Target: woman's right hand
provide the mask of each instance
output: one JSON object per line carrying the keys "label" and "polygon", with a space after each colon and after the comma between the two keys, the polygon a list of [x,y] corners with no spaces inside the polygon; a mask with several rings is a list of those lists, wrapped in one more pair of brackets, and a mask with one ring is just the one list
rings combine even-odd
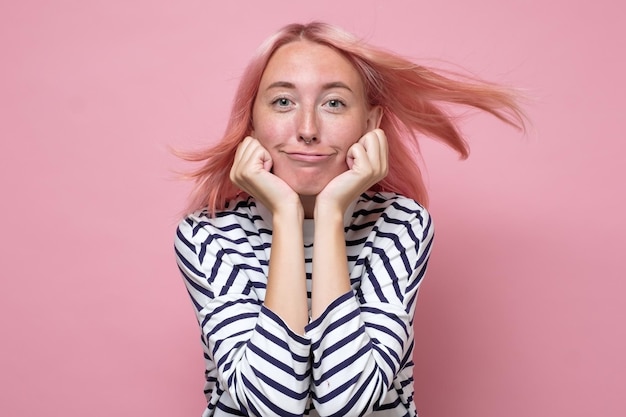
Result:
{"label": "woman's right hand", "polygon": [[293,204],[300,210],[302,209],[299,196],[288,184],[271,172],[273,162],[270,154],[257,139],[248,136],[238,146],[230,173],[230,178],[232,182],[244,191],[258,200],[270,210],[275,215],[280,209],[286,209]]}

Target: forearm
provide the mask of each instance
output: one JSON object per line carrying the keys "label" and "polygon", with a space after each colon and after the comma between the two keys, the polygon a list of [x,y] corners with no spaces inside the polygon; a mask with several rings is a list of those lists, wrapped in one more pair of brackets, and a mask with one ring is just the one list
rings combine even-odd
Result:
{"label": "forearm", "polygon": [[314,319],[320,316],[333,301],[351,289],[347,261],[343,219],[343,212],[338,208],[320,205],[315,209],[315,231],[313,256],[312,303],[312,318]]}
{"label": "forearm", "polygon": [[275,213],[273,219],[272,245],[270,258],[268,279],[264,305],[284,320],[291,329],[299,334],[304,334],[304,328],[308,321],[308,314],[302,228],[302,214],[296,210],[285,213]]}
{"label": "forearm", "polygon": [[[208,342],[207,353],[214,359],[209,363],[215,367],[209,377],[214,376],[228,393],[237,408],[246,409],[250,415],[268,415],[301,416],[305,408],[310,386],[310,365],[309,358],[310,342],[289,329],[285,322],[267,308],[262,308],[256,319],[240,312],[242,307],[225,308],[205,326],[206,338]],[[248,333],[242,334],[236,323],[232,322],[232,317],[240,316],[241,327],[246,326],[251,329]],[[221,323],[229,323],[225,327]]]}
{"label": "forearm", "polygon": [[[322,416],[351,416],[362,415],[376,403],[381,404],[387,402],[387,394],[402,360],[406,356],[403,346],[410,346],[405,328],[396,320],[377,312],[374,325],[365,321],[359,304],[351,293],[345,293],[332,303],[320,318],[307,326],[307,334],[311,337],[313,358],[312,375],[315,394],[315,407]],[[390,305],[390,316],[399,310]],[[340,327],[335,327],[335,323],[341,323]],[[370,317],[370,312],[365,317]]]}

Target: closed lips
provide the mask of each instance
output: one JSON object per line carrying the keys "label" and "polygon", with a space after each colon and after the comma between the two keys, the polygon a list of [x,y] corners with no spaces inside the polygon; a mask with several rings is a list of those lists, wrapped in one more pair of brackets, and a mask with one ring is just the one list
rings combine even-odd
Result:
{"label": "closed lips", "polygon": [[326,154],[310,153],[288,152],[287,155],[292,159],[302,161],[313,162],[317,162],[322,161],[330,157],[332,155]]}

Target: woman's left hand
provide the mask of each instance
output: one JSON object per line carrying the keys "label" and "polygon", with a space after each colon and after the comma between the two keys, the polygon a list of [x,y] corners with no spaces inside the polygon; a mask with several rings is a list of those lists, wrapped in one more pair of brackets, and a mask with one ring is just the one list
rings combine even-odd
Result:
{"label": "woman's left hand", "polygon": [[348,149],[346,160],[348,166],[348,170],[339,175],[329,182],[316,198],[316,207],[329,206],[339,209],[343,213],[354,199],[386,176],[388,172],[388,146],[385,134],[382,129],[376,129],[367,133],[357,142]]}

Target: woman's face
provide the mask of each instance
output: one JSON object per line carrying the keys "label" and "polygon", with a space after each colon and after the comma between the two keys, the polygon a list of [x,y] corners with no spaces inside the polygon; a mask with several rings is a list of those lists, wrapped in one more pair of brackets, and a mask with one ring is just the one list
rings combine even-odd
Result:
{"label": "woman's face", "polygon": [[367,132],[378,127],[381,112],[378,106],[370,109],[366,101],[362,80],[353,65],[344,57],[329,47],[306,41],[295,41],[279,48],[270,59],[262,77],[252,113],[253,125],[252,135],[267,149],[273,160],[272,172],[283,180],[295,191],[302,196],[315,196],[335,177],[348,169],[346,158],[347,150]]}

